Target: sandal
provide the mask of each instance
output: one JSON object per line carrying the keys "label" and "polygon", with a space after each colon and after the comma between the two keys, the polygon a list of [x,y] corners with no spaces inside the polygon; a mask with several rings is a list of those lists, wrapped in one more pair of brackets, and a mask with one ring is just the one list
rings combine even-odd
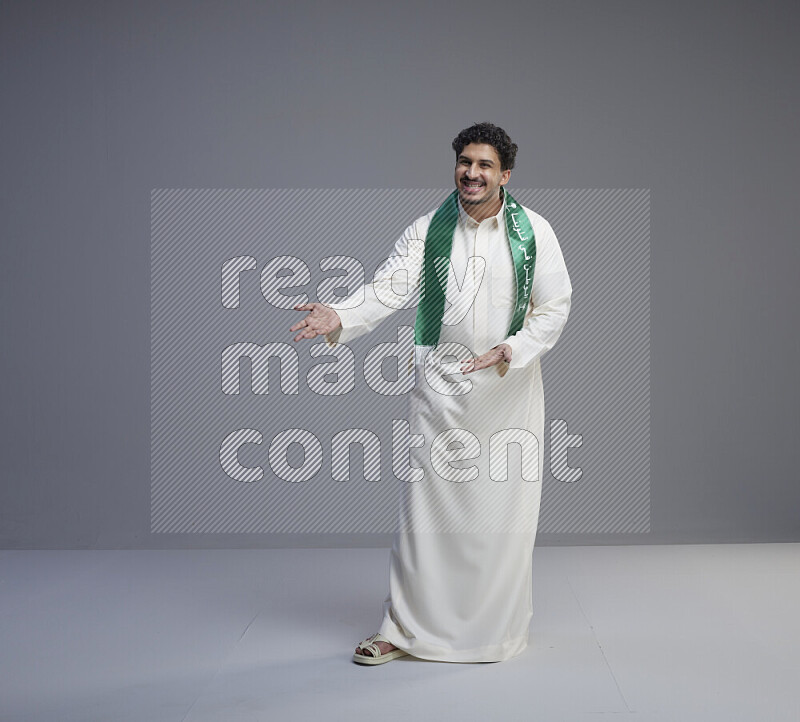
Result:
{"label": "sandal", "polygon": [[361,642],[357,647],[372,653],[372,656],[362,654],[354,653],[352,660],[360,664],[371,665],[383,664],[399,657],[408,655],[409,653],[400,649],[395,649],[383,654],[375,642],[381,641],[393,644],[391,641],[379,634],[375,634]]}

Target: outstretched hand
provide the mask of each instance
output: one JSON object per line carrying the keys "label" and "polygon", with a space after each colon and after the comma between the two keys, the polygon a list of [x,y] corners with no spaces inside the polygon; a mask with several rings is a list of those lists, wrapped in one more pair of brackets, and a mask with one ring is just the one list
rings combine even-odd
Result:
{"label": "outstretched hand", "polygon": [[511,362],[512,350],[508,344],[502,343],[473,360],[470,359],[462,360],[461,374],[467,374],[485,368],[493,366],[503,361]]}
{"label": "outstretched hand", "polygon": [[318,335],[326,335],[341,326],[341,321],[337,312],[321,303],[312,302],[306,304],[294,306],[294,310],[302,310],[311,311],[302,320],[292,326],[289,331],[301,331],[294,338],[295,343],[303,338],[313,338]]}

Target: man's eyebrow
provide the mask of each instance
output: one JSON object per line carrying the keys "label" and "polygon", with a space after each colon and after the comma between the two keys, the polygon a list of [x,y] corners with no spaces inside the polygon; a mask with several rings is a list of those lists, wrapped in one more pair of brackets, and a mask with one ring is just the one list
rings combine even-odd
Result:
{"label": "man's eyebrow", "polygon": [[[490,164],[494,164],[493,160],[489,158],[485,158],[483,159],[479,159],[479,162],[489,163]],[[467,156],[463,154],[459,156],[459,160],[473,160]]]}

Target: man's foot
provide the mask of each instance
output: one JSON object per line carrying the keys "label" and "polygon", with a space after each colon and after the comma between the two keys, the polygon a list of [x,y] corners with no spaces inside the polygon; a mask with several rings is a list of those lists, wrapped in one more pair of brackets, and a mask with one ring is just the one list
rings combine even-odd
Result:
{"label": "man's foot", "polygon": [[372,665],[382,664],[403,656],[407,656],[409,653],[398,648],[390,642],[384,637],[379,634],[375,634],[363,641],[356,647],[353,660],[359,664]]}
{"label": "man's foot", "polygon": [[[385,654],[398,648],[387,642],[378,641],[374,642],[380,650],[381,654]],[[367,649],[362,649],[360,645],[355,648],[355,653],[361,656],[373,656],[371,650]]]}

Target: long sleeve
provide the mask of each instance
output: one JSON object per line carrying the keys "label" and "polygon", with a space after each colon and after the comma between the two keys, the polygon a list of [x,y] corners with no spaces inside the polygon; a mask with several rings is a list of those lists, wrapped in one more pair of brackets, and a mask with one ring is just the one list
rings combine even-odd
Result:
{"label": "long sleeve", "polygon": [[512,348],[512,356],[508,368],[522,368],[528,366],[554,346],[564,328],[570,311],[572,287],[560,247],[550,224],[540,216],[535,216],[534,226],[536,237],[536,259],[531,297],[523,326],[517,333],[502,341]]}
{"label": "long sleeve", "polygon": [[340,302],[325,304],[338,312],[342,326],[324,337],[330,348],[338,343],[346,343],[371,331],[396,310],[415,304],[418,298],[420,277],[424,253],[424,240],[430,218],[431,213],[408,226],[395,244],[392,254],[376,269],[372,282],[363,285]]}

